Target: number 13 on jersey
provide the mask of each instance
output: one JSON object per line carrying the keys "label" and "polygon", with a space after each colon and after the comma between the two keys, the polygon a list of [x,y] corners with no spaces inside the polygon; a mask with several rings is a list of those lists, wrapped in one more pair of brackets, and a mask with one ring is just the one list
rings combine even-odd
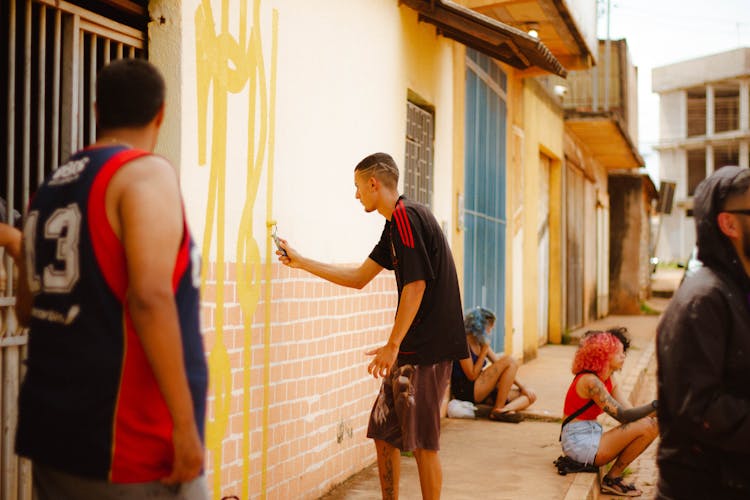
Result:
{"label": "number 13 on jersey", "polygon": [[36,260],[36,246],[37,226],[39,222],[39,213],[36,209],[29,213],[24,227],[24,239],[25,255],[28,268],[28,287],[33,294],[42,291],[52,293],[70,293],[79,279],[80,272],[78,248],[81,222],[81,214],[77,204],[73,203],[65,207],[56,209],[44,223],[43,237],[55,244],[54,260],[43,267],[41,276],[37,273]]}

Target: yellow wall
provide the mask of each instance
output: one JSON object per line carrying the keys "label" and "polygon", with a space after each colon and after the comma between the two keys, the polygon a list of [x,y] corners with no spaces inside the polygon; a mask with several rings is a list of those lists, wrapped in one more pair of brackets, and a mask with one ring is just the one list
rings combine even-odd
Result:
{"label": "yellow wall", "polygon": [[453,136],[453,169],[452,176],[453,180],[452,203],[454,220],[453,229],[450,234],[451,247],[456,265],[459,283],[461,290],[461,295],[463,298],[464,269],[463,265],[464,259],[464,232],[458,221],[458,215],[462,207],[460,205],[463,199],[464,191],[464,164],[465,158],[464,149],[465,139],[463,131],[465,131],[465,98],[466,70],[465,65],[466,51],[465,46],[455,43],[453,47],[453,83],[454,87],[453,98],[454,111],[453,118],[453,125],[455,132]]}
{"label": "yellow wall", "polygon": [[538,346],[538,296],[537,292],[538,272],[537,227],[538,207],[533,201],[539,199],[539,157],[542,152],[552,160],[550,171],[550,265],[549,322],[550,336],[554,339],[561,327],[562,315],[561,280],[559,274],[561,259],[560,247],[561,235],[553,230],[561,195],[561,187],[559,177],[563,156],[563,132],[564,126],[562,110],[555,98],[546,93],[534,80],[526,79],[523,85],[523,108],[522,112],[524,127],[523,196],[522,223],[524,227],[523,254],[524,305],[523,310],[523,356],[525,361],[536,357]]}

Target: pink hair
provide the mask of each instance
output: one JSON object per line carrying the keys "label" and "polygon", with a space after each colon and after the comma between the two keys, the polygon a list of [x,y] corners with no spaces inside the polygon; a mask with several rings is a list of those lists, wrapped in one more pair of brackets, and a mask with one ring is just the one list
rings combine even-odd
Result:
{"label": "pink hair", "polygon": [[613,334],[606,332],[593,332],[586,335],[582,338],[578,349],[573,360],[572,371],[575,375],[585,370],[586,371],[591,371],[597,374],[602,374],[617,351],[620,340]]}

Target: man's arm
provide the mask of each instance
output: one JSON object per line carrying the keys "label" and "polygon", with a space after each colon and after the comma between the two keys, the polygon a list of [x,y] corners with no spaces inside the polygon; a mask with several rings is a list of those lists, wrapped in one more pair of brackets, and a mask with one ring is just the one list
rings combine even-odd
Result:
{"label": "man's arm", "polygon": [[0,246],[4,247],[5,249],[18,266],[20,264],[21,250],[21,232],[12,226],[4,223],[0,223]]}
{"label": "man's arm", "polygon": [[375,356],[368,366],[368,372],[376,378],[386,376],[395,362],[399,351],[400,344],[408,331],[419,309],[426,287],[426,283],[423,279],[408,283],[403,287],[395,320],[388,342],[382,347],[369,351],[365,354]]}
{"label": "man's arm", "polygon": [[357,267],[323,263],[304,257],[291,247],[286,240],[280,239],[280,247],[286,251],[287,255],[283,255],[281,251],[276,252],[281,262],[289,267],[302,269],[323,279],[336,284],[352,288],[361,289],[371,281],[383,268],[369,257],[361,264]]}
{"label": "man's arm", "polygon": [[183,237],[183,216],[178,184],[174,169],[163,159],[151,155],[135,161],[116,174],[109,189],[121,192],[115,203],[117,224],[125,251],[129,281],[127,296],[127,306],[137,333],[173,420],[174,463],[172,473],[162,480],[167,483],[185,482],[197,477],[202,467],[204,454],[194,416],[193,404],[184,364],[182,340],[172,284],[172,276],[179,246]]}
{"label": "man's arm", "polygon": [[28,326],[30,319],[32,295],[28,287],[26,264],[26,259],[22,258],[24,250],[24,245],[22,239],[22,233],[17,229],[5,223],[0,223],[0,245],[3,246],[14,261],[19,271],[18,287],[17,289],[15,309],[17,319],[22,327]]}

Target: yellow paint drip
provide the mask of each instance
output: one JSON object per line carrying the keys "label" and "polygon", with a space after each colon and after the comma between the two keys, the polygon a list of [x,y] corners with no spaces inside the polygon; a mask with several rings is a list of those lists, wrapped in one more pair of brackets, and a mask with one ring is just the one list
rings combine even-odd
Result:
{"label": "yellow paint drip", "polygon": [[[209,97],[212,109],[210,167],[203,249],[204,268],[202,284],[205,289],[211,249],[215,242],[216,260],[216,307],[215,316],[216,342],[208,357],[211,385],[213,394],[212,417],[207,423],[206,443],[213,460],[213,498],[221,497],[222,443],[227,433],[232,389],[231,366],[224,336],[224,290],[227,283],[226,272],[225,236],[227,230],[225,218],[226,198],[228,127],[228,102],[230,94],[246,93],[248,97],[247,124],[247,143],[248,149],[243,209],[237,231],[236,263],[237,267],[237,287],[244,327],[242,383],[243,387],[242,422],[242,498],[249,498],[251,377],[252,321],[260,299],[261,263],[259,246],[253,235],[254,210],[263,166],[267,163],[267,219],[271,220],[273,167],[273,130],[274,126],[278,20],[278,11],[272,10],[272,52],[270,89],[266,78],[260,24],[260,0],[254,0],[249,40],[246,41],[248,20],[247,0],[240,1],[239,18],[239,38],[235,39],[229,31],[230,11],[227,0],[221,2],[221,31],[216,33],[211,1],[203,0],[195,12],[198,107],[198,162],[205,165],[208,135]],[[270,354],[270,309],[271,253],[270,236],[266,240],[266,271],[264,345],[262,475],[261,495],[266,496]]]}

